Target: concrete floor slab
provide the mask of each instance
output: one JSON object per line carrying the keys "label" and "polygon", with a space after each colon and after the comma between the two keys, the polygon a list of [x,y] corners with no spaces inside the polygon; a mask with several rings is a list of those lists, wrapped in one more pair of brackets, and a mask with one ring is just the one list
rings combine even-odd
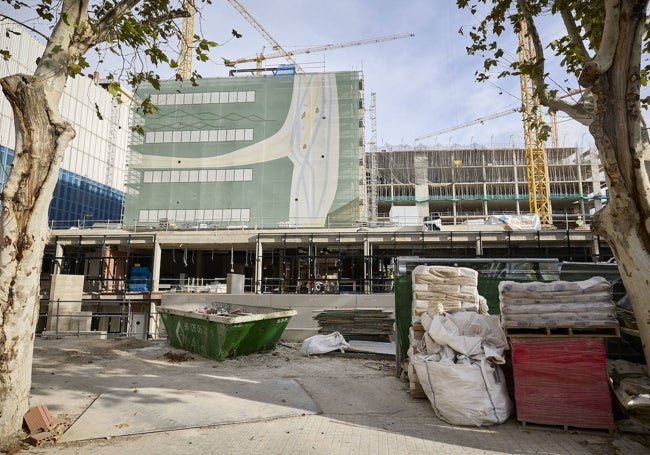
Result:
{"label": "concrete floor slab", "polygon": [[102,393],[64,434],[59,441],[65,442],[175,430],[272,419],[320,413],[320,408],[297,382],[291,379],[281,379],[254,381],[235,378],[214,376],[201,379],[219,382],[219,387],[211,387],[210,391],[158,388],[118,389]]}

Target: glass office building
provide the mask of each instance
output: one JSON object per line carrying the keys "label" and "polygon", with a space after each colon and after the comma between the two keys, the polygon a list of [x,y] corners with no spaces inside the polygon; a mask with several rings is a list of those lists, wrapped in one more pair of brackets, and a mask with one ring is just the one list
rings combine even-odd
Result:
{"label": "glass office building", "polygon": [[[84,77],[69,78],[59,107],[62,116],[72,122],[77,133],[64,155],[57,185],[49,212],[50,223],[54,228],[78,227],[101,223],[121,221],[124,196],[124,181],[127,163],[127,151],[130,134],[129,129],[130,108],[129,103],[119,104],[105,88],[97,73]],[[0,48],[9,50],[12,56],[8,61],[0,60],[0,77],[18,73],[33,74],[36,60],[43,53],[44,45],[19,25],[7,19],[0,19]],[[0,97],[0,186],[6,181],[14,154],[15,132],[12,109],[4,97]],[[124,93],[123,99],[129,100],[129,95]]]}

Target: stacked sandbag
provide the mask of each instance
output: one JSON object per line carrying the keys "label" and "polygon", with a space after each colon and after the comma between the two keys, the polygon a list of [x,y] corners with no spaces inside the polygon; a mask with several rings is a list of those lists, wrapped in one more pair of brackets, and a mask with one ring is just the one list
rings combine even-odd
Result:
{"label": "stacked sandbag", "polygon": [[594,277],[587,280],[574,282],[556,281],[546,283],[540,282],[529,282],[521,283],[510,281],[502,281],[499,285],[499,297],[503,328],[561,328],[614,327],[618,324],[615,312],[616,308],[612,298],[612,284],[603,277]]}
{"label": "stacked sandbag", "polygon": [[412,273],[413,294],[412,315],[412,321],[416,323],[420,322],[422,314],[427,313],[431,315],[450,313],[461,311],[473,311],[486,313],[486,301],[478,293],[478,272],[472,269],[464,267],[438,266],[422,266],[415,267]]}
{"label": "stacked sandbag", "polygon": [[[426,266],[422,265],[416,267],[412,272],[412,287],[413,291],[412,306],[412,323],[409,333],[409,344],[408,355],[409,359],[417,354],[426,353],[426,330],[423,326],[423,321],[431,321],[434,316],[458,312],[469,311],[487,314],[487,301],[477,293],[478,273],[472,269],[464,267],[440,266]],[[411,395],[416,398],[427,398],[421,386],[413,365],[409,362],[407,368]]]}

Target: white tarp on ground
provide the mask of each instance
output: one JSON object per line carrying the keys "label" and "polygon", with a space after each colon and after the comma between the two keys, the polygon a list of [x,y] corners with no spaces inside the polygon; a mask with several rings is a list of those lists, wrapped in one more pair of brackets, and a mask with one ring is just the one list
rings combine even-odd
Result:
{"label": "white tarp on ground", "polygon": [[304,340],[301,347],[301,351],[305,356],[323,354],[339,350],[340,352],[344,352],[344,350],[350,348],[350,344],[348,343],[340,332],[336,331],[328,334],[320,334],[312,336]]}
{"label": "white tarp on ground", "polygon": [[508,394],[505,377],[499,365],[505,362],[503,354],[507,346],[507,340],[500,326],[498,317],[471,312],[460,312],[452,314],[438,315],[427,321],[428,327],[423,340],[422,353],[411,356],[411,361],[418,379],[434,410],[439,418],[456,425],[486,426],[505,422],[513,411],[513,405]]}

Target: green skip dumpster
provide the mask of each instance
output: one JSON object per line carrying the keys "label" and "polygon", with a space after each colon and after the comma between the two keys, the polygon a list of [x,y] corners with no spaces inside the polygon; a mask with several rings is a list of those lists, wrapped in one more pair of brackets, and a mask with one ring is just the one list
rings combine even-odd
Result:
{"label": "green skip dumpster", "polygon": [[295,310],[223,303],[208,309],[204,312],[160,306],[157,310],[163,321],[171,345],[203,356],[219,360],[252,353],[268,351],[274,349],[281,335],[292,317],[297,314]]}

